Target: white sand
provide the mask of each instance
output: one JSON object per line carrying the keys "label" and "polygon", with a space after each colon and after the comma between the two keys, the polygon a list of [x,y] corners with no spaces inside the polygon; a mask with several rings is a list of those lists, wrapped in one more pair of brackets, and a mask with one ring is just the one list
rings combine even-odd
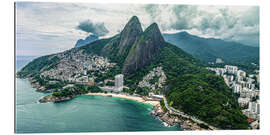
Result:
{"label": "white sand", "polygon": [[88,93],[85,95],[96,95],[107,96],[111,95],[113,97],[117,97],[126,99],[133,100],[139,102],[145,103],[146,104],[150,104],[154,106],[158,105],[159,103],[160,105],[159,101],[145,101],[143,98],[139,97],[132,96],[120,94],[110,93],[104,94],[106,93]]}

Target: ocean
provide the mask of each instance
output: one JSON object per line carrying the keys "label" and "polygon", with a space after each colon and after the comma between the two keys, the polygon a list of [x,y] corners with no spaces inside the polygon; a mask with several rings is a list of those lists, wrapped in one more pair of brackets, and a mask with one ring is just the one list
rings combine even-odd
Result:
{"label": "ocean", "polygon": [[[28,80],[16,78],[16,118],[15,127],[17,133],[44,133],[89,132],[117,132],[140,131],[177,131],[181,130],[179,126],[167,127],[156,117],[149,115],[152,110],[153,106],[130,100],[114,97],[108,97],[89,95],[83,95],[75,98],[69,101],[58,103],[38,103],[38,100],[50,93],[44,93],[36,92],[34,88],[32,88]],[[16,71],[18,71],[30,61],[34,58],[33,56],[29,57],[23,56],[25,57],[17,57],[16,62]]]}

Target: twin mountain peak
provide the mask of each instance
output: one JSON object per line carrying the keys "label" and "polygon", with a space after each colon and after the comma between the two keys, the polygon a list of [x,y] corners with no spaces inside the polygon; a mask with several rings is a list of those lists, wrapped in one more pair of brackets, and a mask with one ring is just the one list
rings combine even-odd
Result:
{"label": "twin mountain peak", "polygon": [[118,57],[125,57],[125,60],[123,62],[123,73],[126,74],[133,73],[137,71],[139,69],[145,66],[149,65],[154,58],[155,55],[166,43],[161,33],[157,24],[155,23],[151,24],[148,28],[146,28],[144,32],[142,29],[141,24],[136,16],[133,16],[125,26],[121,33],[119,35],[115,36],[115,40],[113,40],[107,44],[105,46],[102,50],[103,54],[112,54],[115,49],[118,51],[117,54]]}

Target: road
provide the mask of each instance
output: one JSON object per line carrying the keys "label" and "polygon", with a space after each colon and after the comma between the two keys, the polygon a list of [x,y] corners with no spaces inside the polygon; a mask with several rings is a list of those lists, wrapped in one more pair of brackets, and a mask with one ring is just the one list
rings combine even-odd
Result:
{"label": "road", "polygon": [[169,106],[167,102],[165,95],[163,98],[165,106],[170,113],[173,114],[179,115],[179,116],[190,119],[199,124],[203,124],[209,127],[209,129],[213,130],[217,130],[219,129],[215,127],[210,125],[207,123],[192,116],[190,116],[186,114],[185,113],[175,109],[175,108]]}

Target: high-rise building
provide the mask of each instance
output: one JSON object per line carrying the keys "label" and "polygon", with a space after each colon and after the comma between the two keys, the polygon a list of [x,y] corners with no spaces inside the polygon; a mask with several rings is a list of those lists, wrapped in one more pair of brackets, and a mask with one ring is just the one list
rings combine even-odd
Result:
{"label": "high-rise building", "polygon": [[115,91],[119,92],[123,90],[123,74],[119,74],[115,76]]}
{"label": "high-rise building", "polygon": [[246,77],[246,72],[242,70],[238,70],[237,75],[237,76]]}
{"label": "high-rise building", "polygon": [[259,111],[259,104],[258,104],[254,102],[249,102],[249,106],[248,110],[252,113],[256,113],[255,114],[259,113],[260,109]]}
{"label": "high-rise building", "polygon": [[221,58],[217,58],[216,61],[216,63],[223,63],[222,59]]}
{"label": "high-rise building", "polygon": [[240,93],[240,92],[242,89],[241,85],[237,84],[234,84],[232,88],[234,93]]}
{"label": "high-rise building", "polygon": [[225,69],[226,69],[228,73],[237,74],[238,68],[237,66],[225,65]]}
{"label": "high-rise building", "polygon": [[88,85],[92,86],[95,85],[95,81],[94,78],[89,78],[88,81]]}

